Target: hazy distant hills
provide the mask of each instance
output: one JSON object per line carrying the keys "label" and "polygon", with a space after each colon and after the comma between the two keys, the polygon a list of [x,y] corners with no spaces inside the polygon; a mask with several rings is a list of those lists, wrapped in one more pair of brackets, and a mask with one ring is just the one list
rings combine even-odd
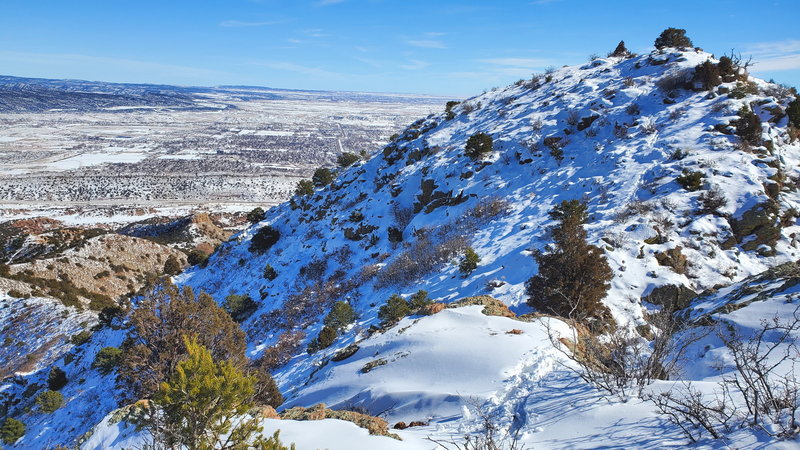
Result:
{"label": "hazy distant hills", "polygon": [[281,100],[350,101],[429,103],[440,103],[442,98],[408,94],[394,94],[290,90],[248,86],[190,87],[153,84],[114,83],[78,80],[65,80],[0,76],[0,112],[11,113],[58,111],[106,111],[116,109],[143,108],[163,108],[187,110],[198,110],[236,108],[230,101],[265,100]]}

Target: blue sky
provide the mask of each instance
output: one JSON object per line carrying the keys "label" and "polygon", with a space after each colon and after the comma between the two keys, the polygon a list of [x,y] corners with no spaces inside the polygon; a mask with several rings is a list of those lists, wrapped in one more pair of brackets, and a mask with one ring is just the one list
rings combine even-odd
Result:
{"label": "blue sky", "polygon": [[762,77],[800,87],[800,35],[797,24],[800,8],[796,1],[620,1],[534,0],[520,1],[314,0],[138,1],[116,0],[91,1],[3,0],[0,4],[0,74],[21,76],[196,85],[245,84],[286,88],[420,93],[465,96],[510,83],[551,66],[582,63],[593,53],[604,55],[622,39],[636,52],[649,52],[656,36],[667,26],[685,28],[695,44],[719,55],[734,48],[758,63],[751,71]]}

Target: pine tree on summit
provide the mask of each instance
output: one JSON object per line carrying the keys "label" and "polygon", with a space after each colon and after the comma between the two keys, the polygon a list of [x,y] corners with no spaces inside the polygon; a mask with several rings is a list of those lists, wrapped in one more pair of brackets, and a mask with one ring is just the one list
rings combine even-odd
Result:
{"label": "pine tree on summit", "polygon": [[609,54],[608,56],[613,57],[626,57],[630,55],[630,53],[626,48],[624,40],[621,40],[618,44],[614,51]]}
{"label": "pine tree on summit", "polygon": [[610,287],[608,282],[612,279],[613,275],[601,248],[587,243],[587,234],[583,227],[588,219],[587,204],[575,200],[563,202],[553,208],[549,216],[560,223],[551,228],[555,248],[550,253],[536,252],[534,256],[539,266],[539,273],[527,281],[528,304],[542,311],[577,320],[588,324],[594,329],[598,330],[610,323],[611,317],[608,309],[601,301]]}

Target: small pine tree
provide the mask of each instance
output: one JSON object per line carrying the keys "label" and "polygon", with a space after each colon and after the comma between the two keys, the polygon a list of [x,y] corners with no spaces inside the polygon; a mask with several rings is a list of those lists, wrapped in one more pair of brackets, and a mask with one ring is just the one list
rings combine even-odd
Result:
{"label": "small pine tree", "polygon": [[671,28],[671,27],[664,30],[656,40],[654,44],[656,49],[662,49],[667,47],[680,49],[693,47],[693,43],[686,35],[686,29]]}
{"label": "small pine tree", "polygon": [[250,223],[254,224],[260,222],[264,217],[265,211],[260,207],[256,207],[247,214],[247,219]]}
{"label": "small pine tree", "polygon": [[267,264],[264,270],[264,271],[263,275],[265,279],[272,281],[276,278],[277,278],[278,274],[276,270],[269,264]]}
{"label": "small pine tree", "polygon": [[295,195],[300,196],[309,196],[313,195],[314,191],[314,184],[311,180],[307,180],[303,179],[305,180],[300,180],[297,184],[295,191]]}
{"label": "small pine tree", "polygon": [[454,113],[453,108],[459,104],[461,103],[458,101],[448,101],[445,106],[446,118],[446,120],[451,120],[455,118],[456,116],[455,111]]}
{"label": "small pine tree", "polygon": [[326,325],[322,329],[317,337],[310,342],[308,349],[308,353],[313,353],[322,349],[329,347],[335,340],[338,334],[335,328]]}
{"label": "small pine tree", "polygon": [[[195,448],[215,448],[227,434],[227,444],[232,448],[246,445],[260,429],[254,419],[234,420],[235,416],[242,416],[253,406],[252,399],[255,392],[255,378],[247,375],[228,361],[214,362],[210,351],[193,339],[184,338],[184,344],[187,350],[187,359],[179,362],[173,375],[166,381],[162,383],[153,398],[149,419],[145,425],[154,437],[155,441],[169,448],[182,447]],[[159,415],[156,408],[161,410]]]}
{"label": "small pine tree", "polygon": [[181,267],[180,263],[174,255],[169,255],[165,262],[163,270],[165,274],[170,275],[178,275],[181,271]]}
{"label": "small pine tree", "polygon": [[248,295],[241,295],[231,294],[226,297],[222,305],[222,306],[235,321],[241,323],[252,315],[258,308],[258,304]]}
{"label": "small pine tree", "polygon": [[196,249],[191,249],[187,254],[187,263],[192,266],[198,266],[204,267],[207,265],[210,255],[200,250]]}
{"label": "small pine tree", "polygon": [[761,145],[762,126],[760,118],[746,106],[743,106],[738,113],[739,117],[740,118],[735,121],[736,133],[742,140],[752,145]]}
{"label": "small pine tree", "polygon": [[728,201],[723,191],[717,186],[713,186],[711,189],[700,194],[698,198],[700,205],[699,214],[719,214],[719,210],[727,205]]}
{"label": "small pine tree", "polygon": [[97,369],[102,374],[107,375],[114,371],[119,365],[122,355],[122,350],[116,347],[109,346],[101,349],[96,355],[91,367]]}
{"label": "small pine tree", "polygon": [[542,311],[588,323],[593,329],[601,329],[609,324],[611,320],[610,312],[601,300],[607,293],[613,274],[601,249],[587,243],[587,234],[583,227],[588,218],[587,205],[576,200],[562,202],[551,211],[550,217],[559,223],[551,229],[554,242],[554,250],[548,253],[536,252],[534,256],[539,266],[539,273],[527,281],[528,304]]}
{"label": "small pine tree", "polygon": [[253,401],[256,405],[268,405],[276,408],[281,405],[284,401],[283,397],[275,381],[267,369],[251,367],[247,374],[254,377],[256,381],[254,386],[255,390]]}
{"label": "small pine tree", "polygon": [[479,256],[472,247],[468,247],[465,251],[464,255],[461,260],[459,265],[459,269],[462,274],[466,276],[473,272],[477,267],[480,260]]}
{"label": "small pine tree", "polygon": [[710,90],[722,83],[719,67],[710,60],[707,60],[695,67],[694,81],[701,85],[703,90]]}
{"label": "small pine tree", "polygon": [[260,228],[253,236],[249,247],[250,252],[264,252],[268,250],[276,243],[277,243],[280,237],[280,231],[269,225]]}
{"label": "small pine tree", "polygon": [[413,311],[417,311],[433,303],[433,302],[429,297],[427,291],[423,290],[419,290],[410,297],[408,301],[410,309]]}
{"label": "small pine tree", "polygon": [[280,440],[279,434],[281,430],[276,430],[272,436],[268,438],[264,438],[263,436],[259,436],[253,444],[253,448],[257,450],[296,450],[295,444],[293,443],[288,447],[284,445]]}
{"label": "small pine tree", "polygon": [[65,371],[60,368],[54,365],[49,372],[48,381],[48,386],[50,390],[57,391],[63,388],[67,384],[68,380]]}
{"label": "small pine tree", "polygon": [[410,314],[411,310],[408,302],[399,295],[393,294],[387,301],[385,305],[381,306],[378,313],[378,317],[381,321],[382,326],[386,327],[394,324],[404,317]]}
{"label": "small pine tree", "polygon": [[800,128],[800,96],[788,104],[786,111],[790,124],[796,127]]}
{"label": "small pine tree", "polygon": [[360,156],[349,152],[344,152],[337,157],[337,163],[341,168],[345,168],[350,166],[361,160]]}
{"label": "small pine tree", "polygon": [[43,413],[51,413],[57,410],[63,406],[64,400],[63,396],[60,392],[48,390],[41,393],[35,398],[35,402]]}
{"label": "small pine tree", "polygon": [[472,159],[475,160],[480,158],[487,154],[492,152],[493,148],[493,140],[491,136],[482,132],[478,132],[469,137],[465,146],[465,154]]}
{"label": "small pine tree", "polygon": [[680,185],[686,190],[691,192],[696,191],[702,188],[704,175],[701,171],[692,171],[684,168],[681,175],[676,178],[676,182]]}
{"label": "small pine tree", "polygon": [[614,51],[609,54],[608,56],[613,57],[626,57],[630,55],[630,53],[626,47],[624,41],[625,40],[621,40],[616,47]]}
{"label": "small pine tree", "polygon": [[331,310],[324,319],[323,323],[327,326],[331,327],[336,330],[342,330],[357,319],[357,315],[352,307],[349,303],[342,301],[338,301],[333,306]]}
{"label": "small pine tree", "polygon": [[26,428],[23,422],[20,421],[13,418],[7,418],[0,429],[0,438],[5,443],[11,445],[21,438],[25,434]]}
{"label": "small pine tree", "polygon": [[312,177],[312,181],[315,187],[322,187],[331,184],[334,180],[334,173],[330,169],[326,168],[317,168]]}
{"label": "small pine tree", "polygon": [[215,359],[228,361],[239,367],[246,367],[249,362],[244,352],[246,348],[245,334],[238,325],[214,299],[205,293],[196,296],[189,287],[178,288],[168,282],[158,284],[148,289],[131,314],[128,321],[128,334],[121,347],[123,353],[118,370],[117,380],[126,401],[133,401],[143,398],[151,398],[159,385],[173,374],[178,362],[186,359],[187,351],[184,345],[184,336],[193,335],[210,350]]}
{"label": "small pine tree", "polygon": [[717,65],[717,68],[721,77],[730,77],[736,75],[737,69],[731,57],[725,56],[721,56]]}

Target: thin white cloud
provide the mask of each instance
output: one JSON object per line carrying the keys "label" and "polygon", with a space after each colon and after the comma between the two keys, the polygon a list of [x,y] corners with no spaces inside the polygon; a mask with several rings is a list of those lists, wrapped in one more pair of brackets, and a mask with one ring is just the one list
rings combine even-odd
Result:
{"label": "thin white cloud", "polygon": [[321,38],[328,37],[331,35],[329,34],[324,32],[324,30],[320,28],[310,28],[312,29],[307,29],[301,30],[302,33],[309,37],[316,38]]}
{"label": "thin white cloud", "polygon": [[411,59],[407,62],[409,63],[399,65],[401,68],[407,70],[420,70],[430,66],[430,63],[421,60]]}
{"label": "thin white cloud", "polygon": [[354,56],[353,58],[358,61],[375,68],[381,69],[385,67],[385,63],[381,61],[373,59],[360,57],[358,56]]}
{"label": "thin white cloud", "polygon": [[447,46],[443,42],[436,40],[407,40],[406,42],[410,45],[417,47],[424,48],[443,49],[447,49]]}
{"label": "thin white cloud", "polygon": [[[90,69],[94,67],[115,68],[128,74],[132,80],[138,79],[147,79],[156,74],[159,79],[169,78],[181,83],[198,83],[194,80],[202,80],[207,83],[206,80],[225,79],[230,79],[232,74],[222,71],[170,64],[119,58],[68,53],[37,53],[0,51],[0,63],[14,62],[34,66],[44,67],[54,72],[59,71],[66,73],[75,73],[75,67]],[[66,75],[70,77],[76,76],[84,78],[91,78],[91,76],[81,75]]]}
{"label": "thin white cloud", "polygon": [[244,27],[259,27],[279,24],[285,22],[280,20],[266,21],[254,22],[250,21],[230,20],[227,20],[220,22],[219,26],[224,27],[237,28]]}
{"label": "thin white cloud", "polygon": [[754,63],[753,66],[753,71],[757,72],[762,71],[774,71],[793,70],[800,69],[800,40],[784,40],[786,41],[767,42],[763,42],[751,44],[745,47],[742,52],[745,55],[752,55]]}

